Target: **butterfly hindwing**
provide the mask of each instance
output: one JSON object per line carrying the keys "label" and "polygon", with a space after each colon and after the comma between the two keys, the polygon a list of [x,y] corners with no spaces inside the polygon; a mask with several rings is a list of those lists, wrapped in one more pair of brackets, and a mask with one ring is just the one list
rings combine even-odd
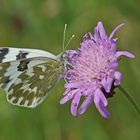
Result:
{"label": "butterfly hindwing", "polygon": [[24,60],[20,60],[8,62],[2,63],[0,63],[0,87],[1,87],[6,91],[8,90],[10,85],[14,82],[15,82],[15,81],[21,73],[23,73],[24,70],[27,70],[34,66],[38,64],[46,62],[43,60],[36,60],[26,59]]}
{"label": "butterfly hindwing", "polygon": [[53,59],[40,57],[36,57],[34,58],[28,58],[9,62],[1,63],[0,64],[0,87],[4,89],[6,92],[7,100],[11,103],[15,105],[27,107],[31,108],[35,107],[42,102],[45,97],[47,96],[51,89],[55,86],[61,75],[63,71],[63,67],[60,61]]}

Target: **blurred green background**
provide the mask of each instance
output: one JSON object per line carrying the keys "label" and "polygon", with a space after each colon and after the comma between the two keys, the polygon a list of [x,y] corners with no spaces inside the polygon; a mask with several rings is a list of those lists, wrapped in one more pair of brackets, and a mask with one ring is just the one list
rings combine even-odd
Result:
{"label": "blurred green background", "polygon": [[[124,73],[123,80],[123,85],[134,97],[140,104],[140,95],[139,91],[140,83],[140,10],[140,0],[62,0],[0,0],[0,46],[10,46],[22,48],[37,48],[49,51],[50,52],[56,54],[60,53],[62,49],[62,37],[64,25],[66,22],[68,24],[67,37],[68,38],[73,34],[77,35],[69,47],[69,49],[78,48],[84,34],[88,31],[92,31],[94,26],[96,25],[98,21],[102,21],[107,31],[108,35],[115,26],[122,22],[126,25],[116,34],[119,38],[118,43],[119,49],[132,51],[136,56],[136,58],[132,60],[126,59],[121,59],[120,71]],[[35,109],[27,109],[13,106],[6,101],[5,95],[1,91],[0,102],[0,140],[140,140],[140,118],[132,106],[122,94],[117,89],[114,97],[109,99],[109,104],[108,108],[112,115],[111,119],[106,120],[100,116],[94,106],[90,106],[85,114],[76,118],[72,117],[69,111],[70,102],[63,106],[59,104],[59,100],[62,98],[62,94],[64,90],[63,86],[64,82],[62,80],[43,103]]]}

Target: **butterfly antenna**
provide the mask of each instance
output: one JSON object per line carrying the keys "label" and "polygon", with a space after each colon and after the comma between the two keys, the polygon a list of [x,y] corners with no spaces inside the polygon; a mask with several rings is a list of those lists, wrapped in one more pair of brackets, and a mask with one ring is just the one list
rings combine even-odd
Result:
{"label": "butterfly antenna", "polygon": [[66,34],[67,24],[65,24],[63,34],[63,52],[65,49],[65,42]]}
{"label": "butterfly antenna", "polygon": [[66,35],[67,25],[66,23],[64,27],[63,38],[63,53],[68,46],[72,40],[75,36],[76,35],[72,35],[68,41],[66,45],[65,46]]}
{"label": "butterfly antenna", "polygon": [[65,50],[68,46],[72,40],[75,36],[76,35],[72,35],[68,41],[64,49]]}

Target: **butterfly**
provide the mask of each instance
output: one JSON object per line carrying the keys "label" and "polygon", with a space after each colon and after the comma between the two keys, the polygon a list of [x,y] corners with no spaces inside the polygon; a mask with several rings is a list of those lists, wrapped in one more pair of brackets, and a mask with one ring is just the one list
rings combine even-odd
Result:
{"label": "butterfly", "polygon": [[34,108],[40,104],[51,91],[60,79],[64,76],[64,72],[66,68],[67,58],[67,52],[65,51],[64,50],[68,45],[74,36],[74,35],[70,38],[66,46],[65,47],[65,42],[66,24],[65,26],[63,35],[63,52],[56,56],[46,51],[35,49],[30,49],[10,48],[6,47],[2,48],[0,48],[0,86],[6,93],[6,95],[7,101],[14,105],[21,106],[29,108]]}

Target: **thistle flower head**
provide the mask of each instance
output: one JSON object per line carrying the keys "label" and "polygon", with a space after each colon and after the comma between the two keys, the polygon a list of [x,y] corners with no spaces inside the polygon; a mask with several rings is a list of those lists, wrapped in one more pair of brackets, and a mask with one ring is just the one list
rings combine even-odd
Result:
{"label": "thistle flower head", "polygon": [[[76,50],[72,50],[68,51],[68,57],[70,65],[71,66],[67,69],[65,89],[66,89],[64,96],[59,103],[63,104],[70,100],[72,100],[71,105],[71,112],[73,116],[77,116],[79,114],[83,114],[86,110],[90,104],[94,103],[99,112],[103,117],[108,118],[110,115],[106,108],[108,104],[107,98],[113,96],[114,90],[114,88],[121,84],[122,76],[122,74],[118,71],[119,57],[123,55],[128,57],[130,58],[134,58],[134,55],[126,51],[118,51],[116,45],[116,41],[118,40],[113,38],[114,33],[121,27],[124,25],[122,24],[118,25],[112,32],[110,36],[109,37],[107,36],[102,23],[100,21],[95,28],[93,36],[91,33],[87,33],[83,38],[83,40],[80,48]],[[82,103],[80,103],[80,100],[82,96],[84,99]]]}

